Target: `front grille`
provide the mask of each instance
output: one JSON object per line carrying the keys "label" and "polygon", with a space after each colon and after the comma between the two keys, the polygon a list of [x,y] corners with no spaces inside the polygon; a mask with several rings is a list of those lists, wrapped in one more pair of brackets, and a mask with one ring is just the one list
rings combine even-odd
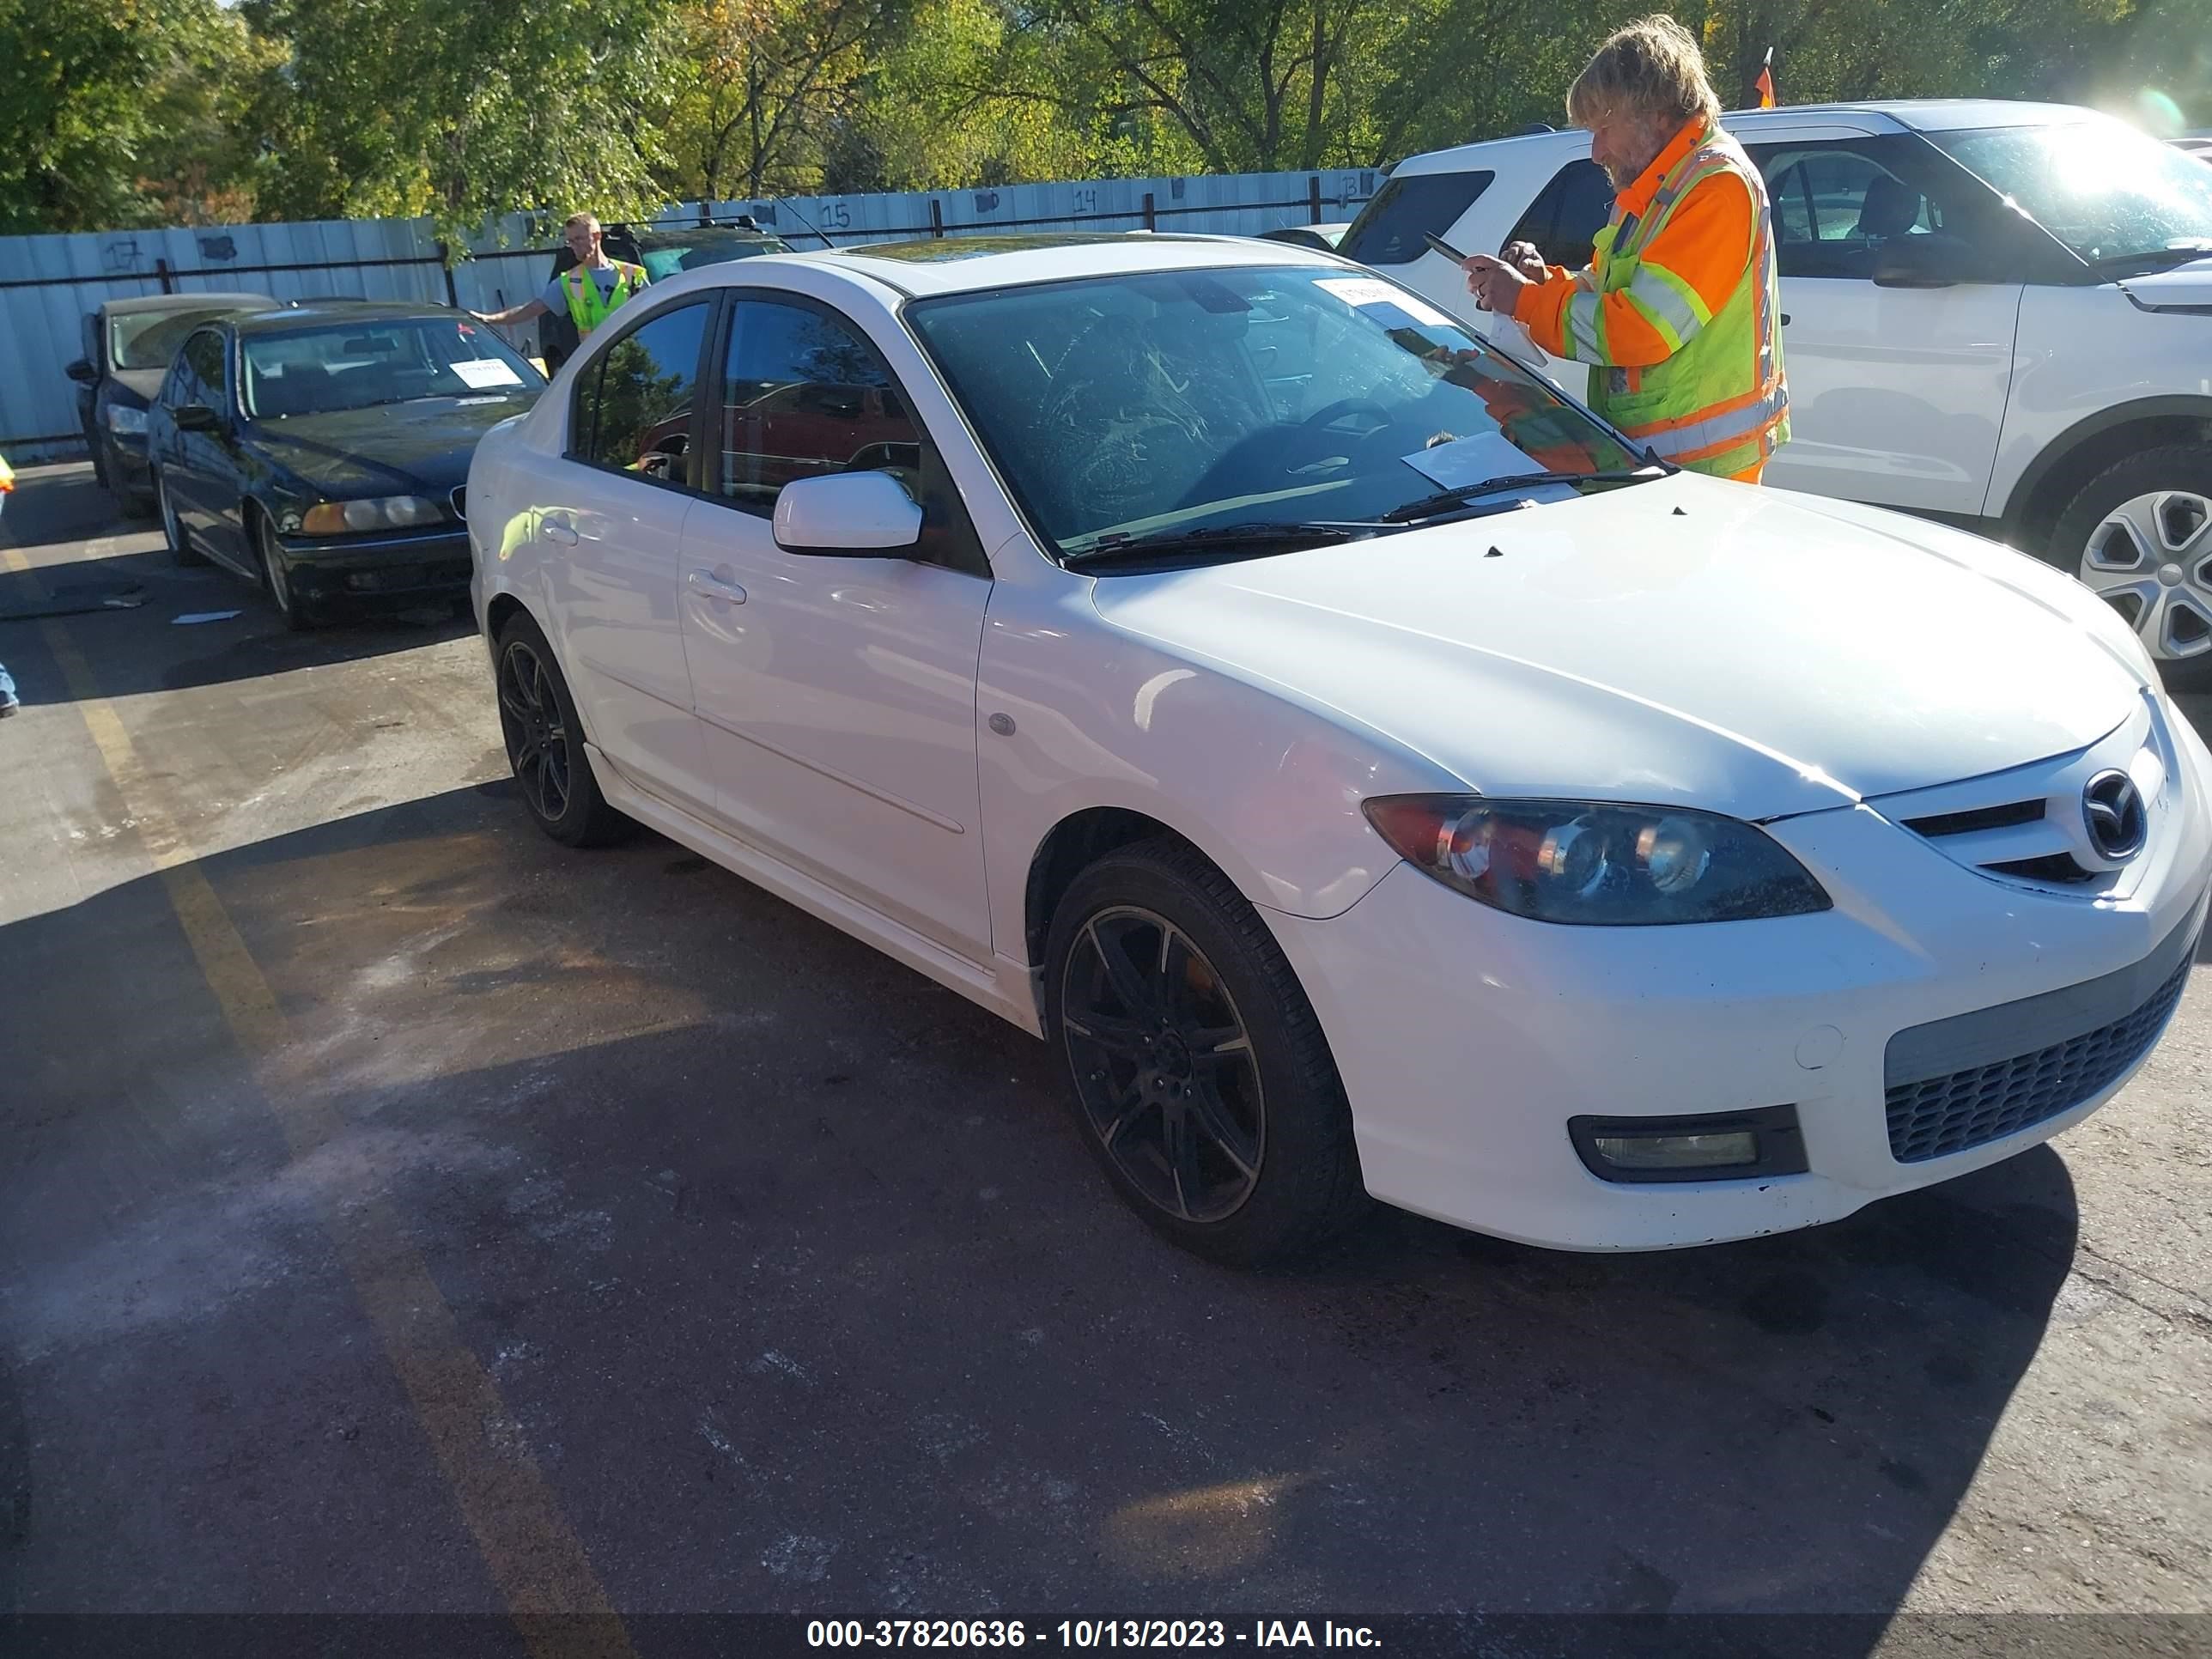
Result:
{"label": "front grille", "polygon": [[2070,855],[2063,854],[2006,862],[1990,863],[1982,866],[1992,872],[2036,882],[2056,884],[2076,884],[2094,880],[2100,872],[2087,870]]}
{"label": "front grille", "polygon": [[1971,834],[2039,822],[2045,817],[2047,802],[2040,798],[1925,817],[1903,819],[1904,826],[1925,837],[1937,838]]}
{"label": "front grille", "polygon": [[1892,1154],[1899,1164],[1923,1161],[1982,1146],[2062,1114],[2105,1090],[2146,1054],[2171,1016],[2186,985],[2191,963],[2187,956],[2148,1000],[2117,1020],[2088,1032],[2025,1054],[1888,1089],[1886,1094],[1887,1127]]}

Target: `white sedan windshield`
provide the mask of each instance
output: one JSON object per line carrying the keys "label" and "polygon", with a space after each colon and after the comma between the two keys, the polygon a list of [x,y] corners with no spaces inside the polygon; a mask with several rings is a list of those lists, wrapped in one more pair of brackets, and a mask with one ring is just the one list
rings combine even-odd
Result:
{"label": "white sedan windshield", "polygon": [[1035,524],[1065,554],[1080,554],[1116,537],[1220,521],[1362,520],[1407,507],[1471,476],[1611,472],[1638,464],[1608,429],[1418,297],[1365,272],[1319,266],[1200,270],[1119,276],[953,296],[914,303],[906,313]]}

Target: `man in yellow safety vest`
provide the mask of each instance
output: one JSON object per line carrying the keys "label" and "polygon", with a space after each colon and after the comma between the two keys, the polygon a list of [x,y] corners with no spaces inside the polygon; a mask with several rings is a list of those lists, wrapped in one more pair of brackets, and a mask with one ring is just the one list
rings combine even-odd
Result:
{"label": "man in yellow safety vest", "polygon": [[609,258],[604,252],[602,227],[593,215],[580,211],[566,221],[563,240],[576,259],[574,267],[552,279],[539,295],[499,312],[471,313],[480,320],[497,326],[523,322],[550,312],[564,312],[575,325],[580,339],[587,337],[613,311],[647,284],[647,274],[641,267]]}
{"label": "man in yellow safety vest", "polygon": [[1611,222],[1598,235],[1591,266],[1578,272],[1549,265],[1525,242],[1466,260],[1468,285],[1485,308],[1511,317],[1549,354],[1591,365],[1589,404],[1640,446],[1689,469],[1756,483],[1770,455],[1790,436],[1770,201],[1757,167],[1718,124],[1719,107],[1695,40],[1672,18],[1660,15],[1626,27],[1606,41],[1568,93],[1569,118],[1592,133],[1592,156],[1610,175],[1618,191]]}

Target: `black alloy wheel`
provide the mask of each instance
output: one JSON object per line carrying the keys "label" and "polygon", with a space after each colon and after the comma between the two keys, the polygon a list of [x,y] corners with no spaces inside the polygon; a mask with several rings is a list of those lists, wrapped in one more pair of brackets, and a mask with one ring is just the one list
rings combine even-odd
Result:
{"label": "black alloy wheel", "polygon": [[1063,969],[1060,1018],[1079,1103],[1099,1144],[1126,1180],[1155,1206],[1182,1222],[1203,1224],[1224,1220],[1247,1202],[1257,1183],[1267,1149],[1265,1093],[1249,1033],[1218,971],[1188,936],[1167,919],[1146,909],[1131,907],[1099,911],[1090,917]]}
{"label": "black alloy wheel", "polygon": [[532,809],[543,822],[558,822],[566,817],[572,803],[574,771],[568,730],[543,658],[527,642],[515,641],[502,653],[498,680],[501,715],[511,766]]}
{"label": "black alloy wheel", "polygon": [[1065,1072],[1077,1125],[1119,1194],[1152,1226],[1185,1249],[1221,1262],[1248,1267],[1297,1260],[1356,1221],[1369,1207],[1344,1089],[1315,1010],[1265,921],[1223,872],[1187,843],[1168,835],[1108,852],[1075,878],[1055,907],[1045,956],[1045,1029]]}
{"label": "black alloy wheel", "polygon": [[550,837],[569,846],[605,845],[625,837],[636,825],[603,799],[584,748],[584,732],[571,697],[543,635],[526,616],[518,616],[501,632],[497,649],[495,686],[506,751],[526,805],[538,823]]}

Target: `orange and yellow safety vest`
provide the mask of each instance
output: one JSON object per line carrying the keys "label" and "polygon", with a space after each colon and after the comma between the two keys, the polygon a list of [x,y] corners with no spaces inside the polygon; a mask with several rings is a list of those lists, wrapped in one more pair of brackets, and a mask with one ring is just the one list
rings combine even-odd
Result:
{"label": "orange and yellow safety vest", "polygon": [[1537,344],[1552,354],[1592,365],[1589,404],[1639,445],[1680,465],[1722,476],[1753,476],[1790,435],[1775,253],[1769,198],[1755,167],[1732,137],[1699,118],[1686,125],[1646,171],[1617,198],[1612,221],[1599,234],[1590,268],[1572,274],[1560,268],[1522,291],[1514,315]]}

